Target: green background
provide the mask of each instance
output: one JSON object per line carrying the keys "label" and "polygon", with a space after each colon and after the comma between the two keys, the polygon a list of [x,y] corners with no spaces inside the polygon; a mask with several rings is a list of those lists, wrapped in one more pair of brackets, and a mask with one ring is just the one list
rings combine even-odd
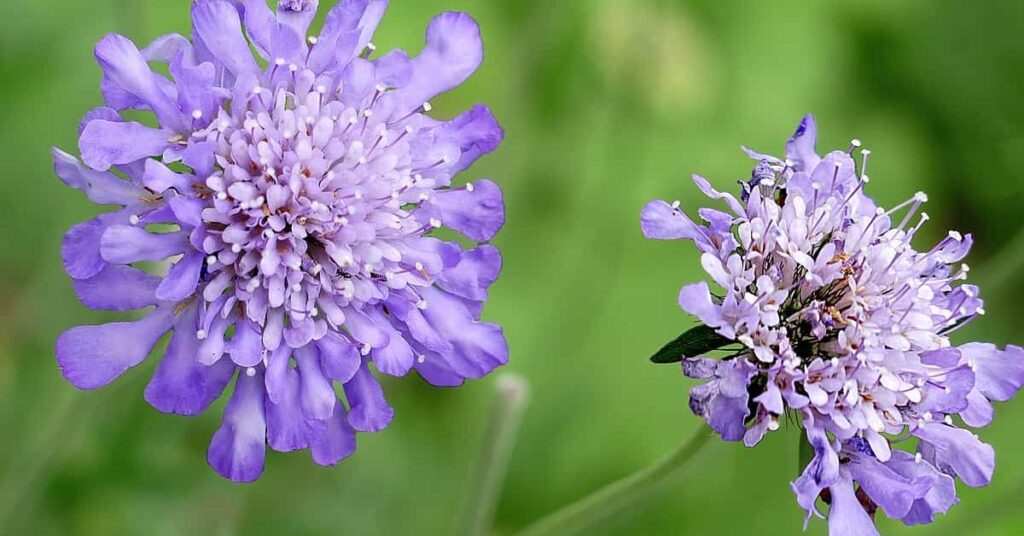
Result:
{"label": "green background", "polygon": [[[639,231],[639,210],[651,198],[681,199],[689,211],[704,203],[687,177],[697,170],[725,189],[753,166],[737,148],[742,143],[777,154],[802,114],[815,111],[826,150],[860,137],[872,150],[870,194],[889,206],[925,189],[931,196],[925,245],[951,228],[975,234],[972,281],[981,285],[989,313],[955,338],[1022,344],[1024,237],[1020,217],[1024,194],[1024,39],[1020,39],[1024,3],[1013,1],[908,0],[900,1],[415,0],[394,2],[374,41],[380,49],[419,50],[429,17],[444,9],[468,10],[481,24],[486,47],[485,65],[468,84],[435,102],[435,116],[451,116],[475,102],[488,102],[507,130],[506,143],[463,176],[495,178],[506,192],[507,225],[496,241],[507,261],[484,316],[505,326],[512,350],[512,363],[497,373],[515,372],[528,380],[532,393],[497,513],[497,534],[508,534],[569,501],[654,461],[700,425],[685,407],[690,383],[673,367],[648,364],[649,353],[692,323],[674,302],[678,287],[701,277],[694,247],[684,243],[643,241]],[[268,453],[266,473],[255,485],[232,485],[206,467],[205,446],[219,422],[223,400],[200,418],[161,416],[141,399],[153,359],[102,391],[78,392],[60,377],[51,351],[57,334],[74,325],[114,319],[78,305],[60,263],[59,244],[64,230],[98,210],[51,175],[50,145],[75,151],[77,119],[101,99],[92,45],[112,30],[144,43],[163,33],[188,31],[188,3],[183,0],[5,0],[0,26],[0,223],[0,534],[345,534],[453,534],[468,491],[494,397],[495,375],[453,391],[433,389],[414,376],[385,384],[398,418],[385,433],[361,436],[357,454],[336,468],[317,468],[304,453]],[[783,428],[754,449],[713,441],[688,467],[631,510],[604,521],[590,534],[798,534],[803,517],[788,486],[797,470],[797,432]],[[1020,534],[1024,527],[1024,400],[1000,405],[996,422],[980,435],[995,445],[999,460],[993,485],[977,491],[960,487],[962,503],[933,526],[907,529],[879,516],[883,534]],[[825,534],[825,523],[815,520],[806,534]]]}

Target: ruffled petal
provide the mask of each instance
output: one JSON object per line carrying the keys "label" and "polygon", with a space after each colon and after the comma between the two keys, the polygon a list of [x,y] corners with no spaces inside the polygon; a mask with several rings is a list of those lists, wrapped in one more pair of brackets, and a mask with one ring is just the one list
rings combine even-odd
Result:
{"label": "ruffled petal", "polygon": [[971,365],[975,372],[977,389],[989,399],[996,401],[1006,401],[1013,397],[1024,384],[1024,349],[1011,345],[1001,351],[995,345],[983,343],[969,343],[959,347],[964,359]]}
{"label": "ruffled petal", "polygon": [[321,438],[327,429],[327,423],[307,418],[302,408],[302,388],[300,384],[299,374],[293,369],[287,368],[282,376],[283,380],[277,401],[266,400],[267,432],[268,444],[275,450],[281,452],[287,452],[310,447],[311,443]]}
{"label": "ruffled petal", "polygon": [[502,258],[498,249],[490,245],[482,246],[463,252],[457,265],[442,272],[437,278],[437,284],[450,293],[474,301],[486,301],[488,295],[487,290],[496,280],[501,270]]}
{"label": "ruffled petal", "polygon": [[803,118],[795,131],[786,144],[786,156],[792,163],[793,168],[798,172],[810,173],[819,163],[820,159],[815,150],[817,134],[816,124],[813,115],[807,114]]}
{"label": "ruffled petal", "polygon": [[262,341],[262,335],[257,324],[245,319],[241,319],[235,323],[235,332],[231,339],[226,346],[226,350],[235,364],[241,367],[253,367],[262,362],[264,351]]}
{"label": "ruffled petal", "polygon": [[331,330],[326,336],[316,342],[323,370],[327,377],[345,384],[353,377],[360,367],[361,359],[359,352],[355,345],[343,335]]}
{"label": "ruffled petal", "polygon": [[491,240],[503,226],[505,217],[502,191],[496,184],[485,179],[475,182],[471,188],[447,190],[438,192],[432,199],[431,206],[432,212],[436,211],[437,216],[444,225],[458,231],[473,240],[481,242]]}
{"label": "ruffled petal", "polygon": [[192,7],[193,39],[201,41],[210,54],[222,64],[236,77],[246,73],[259,74],[260,68],[250,52],[249,46],[242,32],[241,23],[237,10],[224,0],[207,0],[202,2],[195,2]]}
{"label": "ruffled petal", "polygon": [[95,171],[82,166],[76,158],[54,147],[52,151],[54,159],[55,173],[65,184],[75,189],[83,191],[90,200],[97,204],[105,204],[128,205],[138,203],[142,192],[139,187],[110,173]]}
{"label": "ruffled petal", "polygon": [[483,59],[483,47],[478,24],[466,13],[445,12],[433,19],[427,28],[426,37],[426,46],[419,56],[413,59],[413,78],[400,92],[402,100],[409,106],[413,108],[437,95],[448,91],[460,85],[476,71]]}
{"label": "ruffled petal", "polygon": [[195,251],[190,251],[171,267],[167,275],[160,283],[156,291],[156,297],[165,301],[180,301],[193,294],[198,284],[204,259],[202,253]]}
{"label": "ruffled petal", "polygon": [[389,341],[384,348],[374,348],[371,353],[373,363],[380,372],[394,376],[403,376],[411,370],[415,360],[412,349],[401,334],[391,325],[390,320],[379,311],[374,310],[370,314],[372,319],[379,328],[387,333]]}
{"label": "ruffled petal", "polygon": [[435,331],[450,342],[454,350],[443,356],[452,369],[467,378],[480,378],[507,362],[509,354],[508,344],[499,325],[475,321],[472,313],[461,300],[435,287],[423,289],[423,296],[428,305],[422,313]]}
{"label": "ruffled petal", "polygon": [[496,150],[504,138],[504,131],[488,106],[480,104],[475,106],[441,127],[441,137],[449,139],[458,145],[461,155],[458,161],[449,168],[449,173],[454,174],[466,169],[482,156]]}
{"label": "ruffled petal", "polygon": [[306,64],[316,72],[324,72],[338,65],[346,65],[367,46],[388,5],[387,0],[348,0],[336,4],[326,16],[323,28],[316,44],[312,48]]}
{"label": "ruffled petal", "polygon": [[853,483],[848,477],[843,477],[838,483],[830,487],[832,505],[829,514],[829,536],[879,536],[877,529],[869,516],[855,495]]}
{"label": "ruffled petal", "polygon": [[190,416],[200,414],[215,400],[219,398],[234,374],[235,368],[229,361],[222,360],[211,366],[205,366],[196,362],[199,341],[196,337],[196,306],[191,306],[176,319],[174,331],[164,356],[147,386],[144,395],[147,402],[160,412]]}
{"label": "ruffled petal", "polygon": [[365,432],[376,432],[384,429],[389,425],[394,415],[394,410],[388,405],[381,387],[377,380],[372,374],[364,361],[352,379],[343,386],[345,395],[348,401],[350,409],[348,416],[348,422],[355,430]]}
{"label": "ruffled petal", "polygon": [[968,431],[939,423],[927,423],[913,432],[921,441],[918,449],[943,472],[957,475],[967,486],[978,487],[988,485],[994,472],[995,458],[994,449],[989,445],[980,441],[977,436]]}
{"label": "ruffled petal", "polygon": [[236,482],[249,482],[257,480],[264,470],[265,454],[265,445],[267,426],[264,406],[263,371],[253,368],[254,374],[239,373],[233,394],[225,409],[221,425],[211,440],[207,457],[209,465],[219,474]]}
{"label": "ruffled petal", "polygon": [[146,159],[144,166],[144,174],[142,180],[143,185],[155,192],[161,193],[169,189],[174,189],[180,192],[186,192],[194,179],[191,175],[180,174],[173,171],[162,163],[152,159]]}
{"label": "ruffled petal", "polygon": [[83,304],[92,309],[122,311],[145,308],[159,303],[155,293],[160,282],[158,278],[131,267],[115,265],[104,265],[103,269],[92,277],[73,281],[75,292]]}
{"label": "ruffled petal", "polygon": [[140,320],[132,322],[118,322],[94,326],[78,326],[64,332],[56,341],[56,357],[62,374],[67,380],[80,389],[94,389],[107,385],[126,371],[142,362],[162,335],[170,329],[173,315],[169,308],[159,308]]}
{"label": "ruffled petal", "polygon": [[102,237],[110,226],[128,223],[130,216],[127,209],[119,212],[103,214],[91,220],[73,226],[64,236],[61,249],[62,259],[66,272],[74,279],[87,279],[99,273],[107,264],[102,257],[100,249]]}
{"label": "ruffled petal", "polygon": [[185,126],[181,116],[181,112],[174,99],[161,88],[160,77],[150,69],[145,58],[132,41],[120,35],[110,33],[98,43],[95,49],[95,56],[104,72],[105,78],[129,94],[137,98],[152,109],[162,127],[178,131],[184,130]]}
{"label": "ruffled petal", "polygon": [[277,20],[288,27],[298,36],[305,36],[311,23],[317,12],[319,0],[279,0],[277,10]]}
{"label": "ruffled petal", "polygon": [[908,477],[896,472],[885,464],[866,456],[853,456],[848,466],[850,471],[854,478],[871,499],[882,508],[889,517],[898,519],[907,515],[915,501],[924,498],[930,487],[931,479]]}
{"label": "ruffled petal", "polygon": [[901,451],[893,451],[893,457],[886,465],[896,472],[906,477],[917,479],[925,479],[928,483],[928,489],[925,495],[915,500],[909,511],[901,520],[907,525],[926,524],[933,522],[937,514],[945,513],[958,502],[954,479],[936,469],[933,465],[922,460],[918,460],[911,454]]}
{"label": "ruffled petal", "polygon": [[145,158],[162,154],[164,150],[170,146],[170,134],[166,131],[152,128],[136,122],[114,122],[102,120],[96,120],[89,123],[83,131],[79,140],[79,146],[83,161],[94,170],[105,171],[116,165],[130,163]]}
{"label": "ruffled petal", "polygon": [[180,232],[164,233],[151,233],[141,228],[128,225],[113,225],[103,233],[100,245],[100,252],[103,259],[108,262],[118,264],[127,264],[143,261],[158,261],[182,253],[185,249],[186,235]]}
{"label": "ruffled petal", "polygon": [[641,230],[646,238],[665,240],[684,239],[695,240],[703,235],[701,228],[694,223],[684,212],[661,200],[655,200],[648,203],[641,212]]}
{"label": "ruffled petal", "polygon": [[323,373],[317,348],[313,344],[296,350],[294,356],[300,378],[301,392],[300,400],[303,413],[308,419],[325,420],[330,417],[336,404],[337,397],[329,379]]}
{"label": "ruffled petal", "polygon": [[325,432],[310,444],[312,458],[318,465],[333,466],[356,451],[356,433],[348,421],[348,414],[341,402],[336,400],[336,404],[331,417],[327,422]]}
{"label": "ruffled petal", "polygon": [[713,303],[709,287],[706,282],[701,282],[684,286],[681,290],[678,299],[680,307],[686,312],[695,316],[707,326],[712,327],[718,327],[721,323],[721,319],[718,307]]}

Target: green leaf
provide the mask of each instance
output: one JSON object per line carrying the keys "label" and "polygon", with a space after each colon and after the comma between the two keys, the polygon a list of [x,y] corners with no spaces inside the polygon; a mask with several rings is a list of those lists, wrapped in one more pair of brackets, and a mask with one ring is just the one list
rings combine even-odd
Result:
{"label": "green leaf", "polygon": [[665,345],[649,359],[654,363],[678,363],[685,357],[696,357],[734,342],[718,334],[715,330],[704,325],[699,325],[683,333]]}

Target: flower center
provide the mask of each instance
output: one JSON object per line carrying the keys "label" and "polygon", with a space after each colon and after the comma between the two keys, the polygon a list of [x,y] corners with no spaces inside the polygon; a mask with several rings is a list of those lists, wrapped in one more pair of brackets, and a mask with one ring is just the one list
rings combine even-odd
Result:
{"label": "flower center", "polygon": [[326,312],[327,321],[336,328],[345,321],[340,309],[385,298],[390,290],[402,289],[415,293],[414,287],[431,285],[433,275],[417,259],[406,238],[423,235],[440,224],[434,221],[420,222],[412,214],[419,203],[429,200],[434,183],[432,168],[414,169],[409,145],[429,104],[396,119],[381,87],[360,102],[347,102],[347,95],[329,93],[324,87],[312,88],[312,72],[291,73],[294,81],[273,91],[257,86],[241,104],[237,100],[205,129],[192,135],[191,143],[215,143],[216,169],[206,180],[208,205],[202,212],[206,235],[202,237],[208,282],[203,294],[206,302],[239,301],[252,321],[263,323],[269,310],[283,310],[294,324]]}

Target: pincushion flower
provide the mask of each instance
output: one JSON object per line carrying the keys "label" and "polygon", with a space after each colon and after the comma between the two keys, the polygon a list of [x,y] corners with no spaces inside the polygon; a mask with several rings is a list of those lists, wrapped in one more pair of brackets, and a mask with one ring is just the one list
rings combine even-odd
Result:
{"label": "pincushion flower", "polygon": [[[690,408],[726,440],[753,446],[788,417],[802,426],[808,446],[808,464],[791,488],[810,517],[818,513],[819,501],[829,504],[828,521],[831,536],[878,534],[872,520],[877,509],[907,524],[928,523],[957,503],[955,479],[973,487],[988,485],[994,471],[994,451],[968,429],[985,426],[994,418],[991,402],[1011,399],[1024,383],[1024,349],[980,343],[952,344],[949,335],[985,312],[977,287],[963,283],[970,268],[962,263],[972,244],[971,236],[950,232],[936,244],[919,251],[912,244],[928,216],[917,211],[928,200],[922,192],[889,210],[877,206],[865,193],[867,150],[858,166],[851,154],[861,143],[854,140],[848,150],[817,155],[814,118],[806,116],[788,142],[784,159],[747,151],[757,163],[749,180],[741,181],[740,197],[716,191],[704,177],[693,177],[699,189],[710,198],[724,202],[729,211],[700,208],[700,224],[690,219],[675,202],[653,201],[642,212],[642,230],[649,239],[692,239],[701,253],[701,263],[716,288],[702,282],[682,287],[678,304],[702,322],[655,354],[655,362],[681,361],[684,375],[704,381],[690,392]],[[711,351],[728,352],[718,360],[704,356]]]}
{"label": "pincushion flower", "polygon": [[[461,85],[480,65],[483,54],[478,25],[465,13],[443,13],[428,24],[425,49],[412,60],[400,49],[377,57],[370,39],[388,4],[383,0],[344,0],[328,12],[320,35],[306,38],[317,0],[282,0],[273,12],[263,0],[196,0],[192,5],[192,39],[168,34],[141,50],[124,36],[108,35],[95,47],[106,105],[89,112],[80,125],[81,161],[55,148],[56,175],[97,204],[120,207],[72,228],[63,241],[63,261],[82,303],[97,310],[149,310],[138,320],[72,328],[58,337],[56,353],[61,372],[75,387],[99,389],[144,360],[164,333],[173,333],[144,397],[158,411],[192,416],[201,412],[234,380],[234,390],[208,451],[208,462],[219,474],[236,481],[254,481],[264,470],[265,444],[280,452],[309,448],[314,462],[330,466],[354,452],[356,433],[385,429],[394,416],[370,367],[397,377],[414,370],[434,386],[457,386],[466,378],[480,378],[508,360],[508,349],[500,326],[479,321],[487,290],[500,271],[500,253],[489,243],[505,220],[501,190],[487,179],[454,187],[453,177],[499,145],[504,134],[487,106],[477,106],[447,122],[430,118],[428,99]],[[477,245],[467,249],[431,236],[440,226],[455,230]],[[121,112],[150,111],[155,121],[136,123]],[[151,71],[150,63],[165,64],[170,77]]]}

